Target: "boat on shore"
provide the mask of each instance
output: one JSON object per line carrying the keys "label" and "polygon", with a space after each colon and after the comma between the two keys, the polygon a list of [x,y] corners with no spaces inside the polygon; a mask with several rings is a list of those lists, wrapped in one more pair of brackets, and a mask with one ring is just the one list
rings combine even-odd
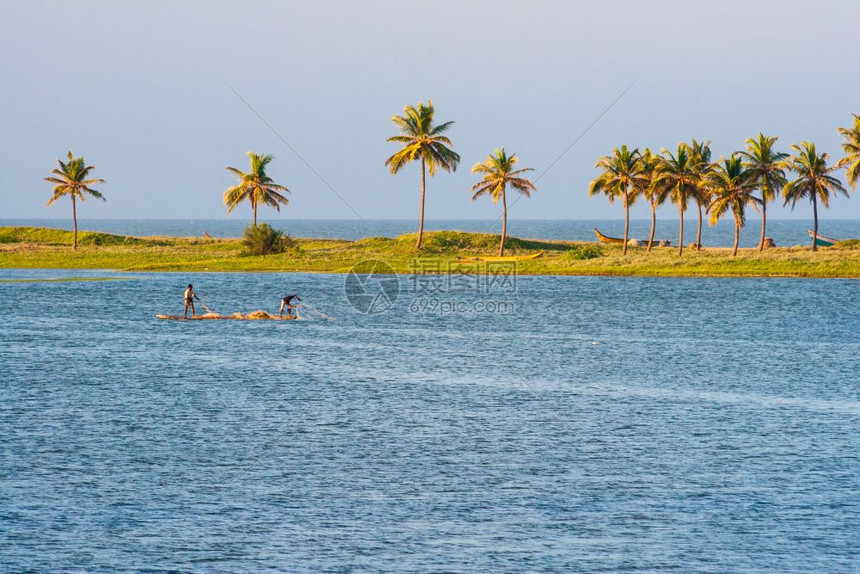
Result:
{"label": "boat on shore", "polygon": [[456,259],[462,262],[504,262],[523,261],[536,259],[542,255],[543,251],[534,254],[517,256],[479,256],[469,257],[461,256]]}
{"label": "boat on shore", "polygon": [[[604,235],[596,228],[593,229],[597,238],[601,243],[614,244],[623,244],[624,242],[623,238],[617,238]],[[668,240],[662,240],[654,239],[652,242],[654,246],[662,246],[667,247],[671,246],[671,242]],[[649,242],[648,239],[642,240],[635,240],[641,245],[647,246]],[[628,242],[632,239],[631,237]]]}
{"label": "boat on shore", "polygon": [[813,230],[808,230],[807,232],[810,238],[814,238],[816,246],[832,246],[839,241],[839,240],[823,236],[820,234],[815,234]]}

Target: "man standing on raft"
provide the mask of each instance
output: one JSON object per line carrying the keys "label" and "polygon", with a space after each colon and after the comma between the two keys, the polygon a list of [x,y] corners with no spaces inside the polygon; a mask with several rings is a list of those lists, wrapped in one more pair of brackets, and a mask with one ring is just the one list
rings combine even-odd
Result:
{"label": "man standing on raft", "polygon": [[283,317],[283,311],[285,307],[287,310],[287,318],[293,317],[292,310],[298,306],[292,304],[292,300],[302,301],[298,294],[293,294],[287,296],[282,299],[279,311],[279,318]]}
{"label": "man standing on raft", "polygon": [[192,317],[193,319],[196,315],[193,299],[200,299],[197,295],[193,290],[193,285],[189,284],[186,289],[184,293],[184,318],[187,319],[187,312],[190,306],[192,313]]}

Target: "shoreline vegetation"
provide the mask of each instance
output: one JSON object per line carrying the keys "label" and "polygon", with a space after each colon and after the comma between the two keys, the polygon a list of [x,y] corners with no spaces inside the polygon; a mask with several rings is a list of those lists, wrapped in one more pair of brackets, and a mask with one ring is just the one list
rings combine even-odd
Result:
{"label": "shoreline vegetation", "polygon": [[[354,241],[337,239],[291,238],[285,252],[266,255],[248,255],[242,238],[135,237],[85,231],[78,232],[78,249],[71,249],[72,231],[33,227],[0,227],[0,269],[105,269],[130,272],[293,272],[346,273],[357,263],[367,260],[383,260],[398,273],[445,273],[457,270],[472,273],[493,273],[493,264],[457,261],[461,257],[485,256],[497,251],[500,240],[499,234],[446,231],[424,232],[422,251],[416,251],[417,233],[391,238],[368,238]],[[732,248],[705,248],[689,251],[686,257],[679,258],[674,247],[640,247],[628,246],[626,255],[622,254],[624,246],[584,242],[516,238],[508,236],[505,252],[513,256],[541,254],[537,259],[516,262],[516,272],[521,275],[583,275],[694,277],[773,277],[860,278],[860,240],[847,240],[814,252],[807,246],[768,248],[761,252],[756,248],[740,248],[736,257],[732,257]]]}

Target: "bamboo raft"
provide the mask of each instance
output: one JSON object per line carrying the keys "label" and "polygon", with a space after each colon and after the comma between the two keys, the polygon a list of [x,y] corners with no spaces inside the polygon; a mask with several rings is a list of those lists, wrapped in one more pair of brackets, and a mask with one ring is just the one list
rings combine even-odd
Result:
{"label": "bamboo raft", "polygon": [[276,315],[273,315],[261,310],[245,314],[236,312],[231,315],[222,315],[215,313],[200,314],[190,317],[174,315],[157,314],[156,318],[162,320],[263,320],[286,321],[299,319],[297,315],[280,317]]}

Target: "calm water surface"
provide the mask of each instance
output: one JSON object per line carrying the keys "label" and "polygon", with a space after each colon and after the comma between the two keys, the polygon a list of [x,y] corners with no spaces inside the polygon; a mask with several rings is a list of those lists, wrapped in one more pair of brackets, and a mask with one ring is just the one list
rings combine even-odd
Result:
{"label": "calm water surface", "polygon": [[[114,274],[105,271],[0,271],[0,279],[116,276],[122,282],[0,282],[0,553],[4,571],[438,571],[855,572],[860,570],[860,308],[860,281],[834,280],[589,278],[519,277],[515,293],[455,293],[457,301],[504,300],[515,305],[513,314],[410,312],[411,293],[402,293],[394,309],[379,316],[361,316],[344,301],[342,276],[294,274]],[[181,312],[181,290],[191,280],[206,303],[221,313],[276,308],[278,296],[294,291],[335,319],[286,322],[159,322],[155,313]]]}

